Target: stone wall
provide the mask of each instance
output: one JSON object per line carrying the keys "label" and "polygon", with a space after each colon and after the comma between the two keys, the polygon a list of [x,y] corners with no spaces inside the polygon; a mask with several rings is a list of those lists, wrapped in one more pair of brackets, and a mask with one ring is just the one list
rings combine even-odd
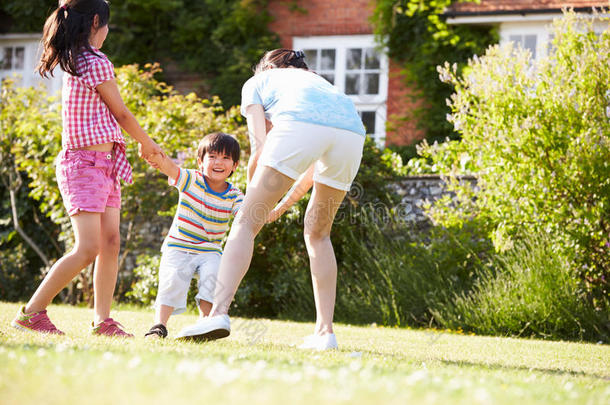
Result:
{"label": "stone wall", "polygon": [[[446,181],[440,175],[423,175],[406,177],[395,185],[397,192],[402,198],[398,211],[404,220],[415,223],[422,226],[427,226],[430,222],[423,210],[423,206],[427,201],[431,202],[435,201],[448,194],[453,197],[455,197],[454,193],[448,191]],[[469,182],[474,185],[476,190],[476,177],[472,176],[458,176],[459,182]]]}

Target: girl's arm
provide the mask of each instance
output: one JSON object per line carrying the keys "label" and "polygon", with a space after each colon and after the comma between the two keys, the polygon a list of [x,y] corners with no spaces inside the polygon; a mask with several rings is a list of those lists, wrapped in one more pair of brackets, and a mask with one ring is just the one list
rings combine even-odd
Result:
{"label": "girl's arm", "polygon": [[103,82],[96,87],[96,89],[118,123],[130,136],[140,143],[140,152],[143,158],[147,159],[155,154],[161,154],[165,156],[161,149],[144,131],[140,126],[135,118],[125,105],[119,91],[115,80],[109,80]]}
{"label": "girl's arm", "polygon": [[250,134],[251,150],[251,155],[248,163],[247,174],[248,183],[250,182],[256,169],[258,160],[262,152],[266,137],[267,132],[266,129],[266,124],[263,106],[258,104],[251,104],[246,109],[246,115],[248,130]]}
{"label": "girl's arm", "polygon": [[275,221],[286,211],[299,200],[309,191],[313,184],[314,165],[313,165],[304,173],[303,173],[291,188],[286,195],[270,213],[266,223]]}

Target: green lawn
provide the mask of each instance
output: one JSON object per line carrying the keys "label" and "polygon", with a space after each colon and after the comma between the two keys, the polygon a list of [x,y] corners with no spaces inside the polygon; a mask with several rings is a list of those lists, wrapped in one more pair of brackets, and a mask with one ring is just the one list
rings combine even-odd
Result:
{"label": "green lawn", "polygon": [[[142,336],[151,325],[152,311],[129,308],[116,309],[112,315],[138,337],[126,340],[90,336],[88,328],[93,312],[89,309],[63,306],[50,306],[49,315],[68,336],[54,337],[24,333],[10,327],[10,322],[19,307],[16,303],[0,303],[0,404],[101,404],[118,403],[141,404],[201,404],[242,402],[272,404],[355,402],[359,403],[474,404],[610,404],[610,346],[603,345],[473,336],[434,331],[335,325],[341,350],[323,353],[297,350],[291,346],[312,331],[312,324],[264,320],[233,319],[233,333],[228,339],[204,344],[175,342],[170,338],[160,341],[147,341]],[[195,315],[181,315],[170,319],[170,336],[196,319]]]}

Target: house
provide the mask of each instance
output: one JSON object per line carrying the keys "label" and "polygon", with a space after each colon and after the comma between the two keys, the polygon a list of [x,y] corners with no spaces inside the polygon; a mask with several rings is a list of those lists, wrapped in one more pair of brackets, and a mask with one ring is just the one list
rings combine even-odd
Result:
{"label": "house", "polygon": [[[268,10],[275,19],[269,27],[278,34],[284,47],[304,50],[310,67],[325,77],[352,98],[360,113],[368,133],[381,144],[408,145],[425,135],[416,129],[414,124],[400,120],[411,106],[406,96],[409,91],[402,82],[399,66],[391,61],[383,51],[379,51],[373,35],[373,28],[369,21],[375,3],[369,0],[315,0],[299,1],[296,9],[293,2],[282,0],[270,0]],[[476,24],[493,25],[499,28],[501,42],[513,41],[530,50],[534,57],[545,54],[550,37],[548,27],[554,18],[562,17],[562,8],[570,7],[579,12],[591,14],[593,6],[599,8],[610,5],[609,0],[576,0],[570,1],[548,0],[483,0],[479,2],[454,3],[444,14],[449,24]],[[599,22],[596,27],[600,32],[608,26]]]}
{"label": "house", "polygon": [[49,93],[53,94],[61,90],[62,84],[62,75],[60,69],[51,79],[44,79],[34,70],[40,57],[40,42],[42,35],[41,33],[10,33],[0,35],[0,81],[6,78],[13,78],[17,77],[17,84],[21,86],[36,86],[42,83],[47,89]]}
{"label": "house", "polygon": [[[404,84],[400,71],[401,67],[388,58],[387,53],[379,49],[373,34],[373,28],[369,20],[373,12],[375,0],[269,0],[267,9],[274,19],[269,28],[278,34],[283,47],[305,50],[308,65],[350,96],[358,109],[368,133],[381,145],[388,144],[401,145],[410,144],[426,135],[418,130],[414,122],[401,120],[413,106],[407,97],[410,91]],[[560,17],[562,8],[571,7],[578,12],[592,15],[592,8],[610,7],[610,0],[573,0],[569,1],[549,0],[480,0],[480,2],[461,2],[453,4],[444,14],[449,24],[477,24],[498,26],[501,42],[513,41],[530,50],[535,58],[545,54],[550,37],[548,27],[554,18]],[[33,71],[36,64],[40,34],[0,34],[0,79],[16,73],[22,75],[22,85],[33,85],[41,80]],[[61,88],[61,74],[45,83],[51,92]],[[181,82],[180,89],[185,90],[195,79],[187,78]],[[608,26],[598,21],[596,27],[600,32]]]}
{"label": "house", "polygon": [[[483,0],[479,3],[457,3],[451,6],[445,13],[448,24],[491,25],[499,27],[500,43],[511,41],[530,51],[533,58],[544,56],[548,51],[548,45],[552,39],[549,27],[554,19],[561,17],[563,8],[572,8],[575,12],[587,14],[593,17],[593,8],[600,10],[603,7],[610,8],[610,0],[573,0],[569,1],[549,0]],[[598,20],[594,22],[594,27],[597,32],[602,32],[609,25]]]}

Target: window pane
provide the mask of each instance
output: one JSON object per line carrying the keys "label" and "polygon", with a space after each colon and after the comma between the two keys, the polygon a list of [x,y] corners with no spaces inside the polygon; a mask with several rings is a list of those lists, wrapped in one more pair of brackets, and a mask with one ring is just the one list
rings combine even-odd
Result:
{"label": "window pane", "polygon": [[536,59],[536,47],[537,39],[536,35],[525,35],[524,40],[524,48],[529,49],[532,55],[532,59]]}
{"label": "window pane", "polygon": [[367,135],[368,134],[374,134],[375,132],[375,125],[376,113],[373,111],[362,111],[361,114],[362,121],[365,127]]}
{"label": "window pane", "polygon": [[12,66],[12,48],[10,47],[5,47],[3,51],[2,60],[0,65],[2,70],[10,70]]}
{"label": "window pane", "polygon": [[510,37],[509,35],[509,40],[514,43],[515,48],[517,48],[520,44],[522,47],[523,43],[523,37],[520,35],[511,35]]}
{"label": "window pane", "polygon": [[321,59],[319,69],[322,70],[334,70],[335,68],[335,50],[333,49],[324,49],[322,50],[321,51]]}
{"label": "window pane", "polygon": [[346,74],[345,83],[345,93],[349,95],[358,94],[360,93],[360,74]]}
{"label": "window pane", "polygon": [[305,61],[309,68],[313,70],[317,70],[318,69],[317,62],[317,50],[315,49],[306,49],[308,50],[304,50],[305,56]]}
{"label": "window pane", "polygon": [[23,69],[24,67],[24,47],[19,47],[15,48],[15,55],[14,68],[17,69]]}
{"label": "window pane", "polygon": [[320,74],[320,75],[332,84],[334,84],[334,80],[335,80],[334,74],[330,74],[326,73],[328,74]]}
{"label": "window pane", "polygon": [[379,69],[380,67],[380,59],[379,55],[375,50],[374,48],[366,48],[365,51],[365,68],[368,69]]}
{"label": "window pane", "polygon": [[356,69],[360,69],[362,65],[361,61],[362,57],[362,49],[348,49],[346,59],[347,57],[347,69],[352,70]]}
{"label": "window pane", "polygon": [[371,73],[373,74],[365,74],[364,76],[365,84],[364,89],[365,87],[365,94],[378,94],[379,92],[379,74],[375,73]]}

